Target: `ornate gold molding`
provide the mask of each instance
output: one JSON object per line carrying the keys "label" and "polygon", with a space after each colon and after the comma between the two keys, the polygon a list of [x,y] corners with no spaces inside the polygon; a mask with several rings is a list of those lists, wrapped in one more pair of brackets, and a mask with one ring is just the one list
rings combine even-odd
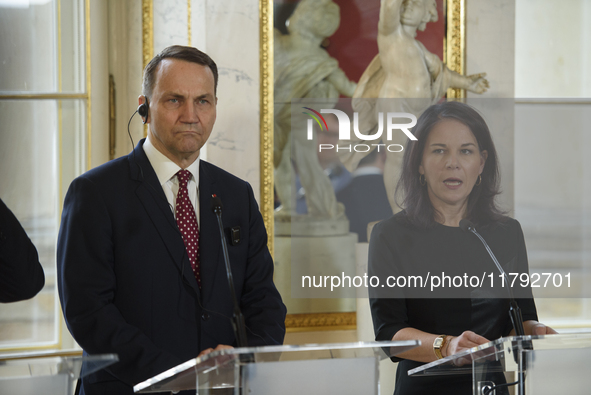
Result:
{"label": "ornate gold molding", "polygon": [[153,24],[153,0],[142,0],[142,41],[143,67],[145,67],[154,56]]}
{"label": "ornate gold molding", "polygon": [[191,0],[187,0],[187,22],[188,34],[188,38],[187,45],[190,46],[191,46],[191,41],[192,32],[191,27],[192,29],[191,23],[192,25],[191,18]]}
{"label": "ornate gold molding", "polygon": [[[445,63],[449,69],[463,75],[465,71],[465,0],[446,0],[446,15],[447,25],[445,49]],[[465,90],[456,88],[450,88],[447,92],[447,98],[465,98]]]}
{"label": "ornate gold molding", "polygon": [[260,165],[260,179],[261,211],[268,235],[268,246],[272,256],[274,252],[274,212],[273,151],[273,116],[274,112],[273,105],[273,9],[271,0],[259,0],[260,46]]}
{"label": "ornate gold molding", "polygon": [[[142,0],[142,46],[143,66],[143,70],[154,55],[153,23],[153,0]],[[144,137],[147,137],[147,125],[144,125]]]}
{"label": "ornate gold molding", "polygon": [[344,313],[332,313],[296,314],[288,314],[285,321],[287,332],[319,331],[320,330],[352,330],[356,329],[356,312],[346,312]]}
{"label": "ornate gold molding", "polygon": [[114,77],[111,73],[109,76],[109,160],[113,160],[115,158],[116,142],[116,93]]}

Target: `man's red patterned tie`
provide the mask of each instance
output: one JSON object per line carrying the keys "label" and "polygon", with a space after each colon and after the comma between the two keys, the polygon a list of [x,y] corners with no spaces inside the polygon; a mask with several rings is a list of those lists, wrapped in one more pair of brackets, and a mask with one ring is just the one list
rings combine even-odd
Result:
{"label": "man's red patterned tie", "polygon": [[183,240],[185,245],[190,263],[199,287],[201,288],[199,262],[199,230],[195,210],[190,200],[187,187],[191,174],[188,170],[181,170],[176,174],[179,181],[179,188],[176,201],[176,218],[177,224],[183,236]]}

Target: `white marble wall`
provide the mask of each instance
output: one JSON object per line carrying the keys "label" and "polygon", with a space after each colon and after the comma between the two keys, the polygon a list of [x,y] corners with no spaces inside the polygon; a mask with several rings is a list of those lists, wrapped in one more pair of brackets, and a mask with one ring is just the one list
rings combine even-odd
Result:
{"label": "white marble wall", "polygon": [[206,46],[207,42],[207,12],[206,1],[202,0],[191,0],[191,45],[206,52],[207,50]]}
{"label": "white marble wall", "polygon": [[217,121],[208,143],[207,158],[213,163],[250,182],[258,199],[260,189],[259,142],[260,131],[259,108],[260,87],[259,66],[259,19],[258,0],[243,0],[238,2],[233,0],[210,0],[205,2],[207,19],[206,34],[206,51],[216,62],[219,68],[218,101]]}
{"label": "white marble wall", "polygon": [[498,155],[501,174],[501,189],[503,193],[499,196],[498,200],[502,208],[512,213],[514,208],[514,114],[512,106],[502,100],[503,98],[511,100],[514,94],[515,18],[515,0],[467,0],[466,5],[466,74],[485,72],[490,83],[490,88],[484,95],[479,95],[468,92],[467,97],[474,100],[472,104],[481,110],[490,129],[494,140]]}
{"label": "white marble wall", "polygon": [[168,46],[173,44],[184,45],[188,45],[188,4],[187,0],[169,0],[165,1],[153,1],[153,18],[154,40],[154,54],[158,53]]}
{"label": "white marble wall", "polygon": [[558,97],[587,98],[591,97],[591,29],[588,24],[591,19],[591,2],[587,0],[516,0],[516,15],[517,19],[515,41],[516,49],[515,66],[516,77],[515,96],[522,98],[553,98]]}
{"label": "white marble wall", "polygon": [[[591,119],[591,107],[588,103],[591,95],[591,30],[588,25],[591,18],[591,2],[587,0],[569,0],[562,2],[554,0],[516,0],[516,76],[515,95],[521,102],[533,98],[539,102],[518,104],[516,108],[516,200],[523,213],[528,209],[540,209],[559,217],[561,213],[589,210],[589,193],[591,186],[587,148],[589,141],[589,123]],[[574,103],[573,99],[586,99],[588,104]],[[556,104],[561,98],[569,98],[570,103]]]}
{"label": "white marble wall", "polygon": [[[466,0],[466,74],[485,72],[490,83],[490,88],[484,97],[503,98],[512,98],[514,94],[515,44],[515,0]],[[468,93],[468,97],[478,97],[476,94]]]}

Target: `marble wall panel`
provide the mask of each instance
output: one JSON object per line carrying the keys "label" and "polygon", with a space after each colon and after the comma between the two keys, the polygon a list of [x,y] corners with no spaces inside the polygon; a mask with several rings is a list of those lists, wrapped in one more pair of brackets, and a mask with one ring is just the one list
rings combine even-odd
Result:
{"label": "marble wall panel", "polygon": [[516,80],[515,93],[516,97],[531,98],[574,97],[582,98],[591,96],[591,30],[588,23],[591,18],[591,2],[587,0],[568,0],[561,2],[554,0],[516,0],[516,32],[515,36],[516,50],[515,62],[516,70]]}
{"label": "marble wall panel", "polygon": [[207,159],[213,163],[250,182],[258,199],[260,170],[259,161],[259,92],[260,88],[259,65],[259,13],[257,0],[246,0],[238,2],[231,0],[206,1],[206,51],[216,61],[219,71],[217,121],[207,146]]}
{"label": "marble wall panel", "polygon": [[[484,95],[479,95],[468,92],[467,97],[472,98],[492,99],[503,98],[510,99],[514,97],[515,65],[515,0],[498,0],[493,2],[486,0],[468,0],[466,4],[466,74],[486,72],[491,87]],[[486,120],[493,136],[499,158],[501,177],[501,186],[502,194],[497,198],[502,208],[512,214],[514,207],[514,112],[513,108],[502,101],[492,100],[487,103],[482,101],[482,105],[486,107]]]}
{"label": "marble wall panel", "polygon": [[153,1],[154,35],[154,54],[156,54],[168,46],[176,44],[181,45],[188,45],[188,4],[187,0],[168,0],[166,1]]}

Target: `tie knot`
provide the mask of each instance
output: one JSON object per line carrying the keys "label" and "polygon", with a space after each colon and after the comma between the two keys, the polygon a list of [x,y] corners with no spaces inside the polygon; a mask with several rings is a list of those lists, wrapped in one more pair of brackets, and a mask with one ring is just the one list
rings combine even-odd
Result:
{"label": "tie knot", "polygon": [[187,170],[179,170],[181,171],[177,172],[177,177],[179,180],[181,186],[186,186],[191,176],[191,173]]}

